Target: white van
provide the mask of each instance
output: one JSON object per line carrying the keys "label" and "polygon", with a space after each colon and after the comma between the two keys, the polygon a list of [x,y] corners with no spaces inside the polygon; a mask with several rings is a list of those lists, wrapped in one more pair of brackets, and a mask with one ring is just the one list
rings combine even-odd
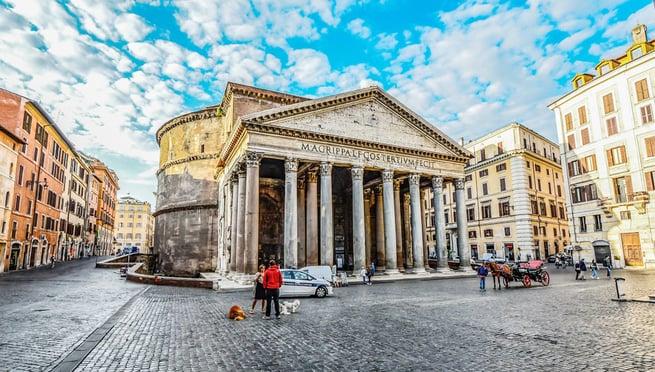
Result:
{"label": "white van", "polygon": [[332,268],[326,265],[322,265],[318,266],[309,266],[301,268],[300,271],[304,271],[317,278],[321,278],[329,282],[333,286],[335,286],[336,276],[335,278],[336,272],[336,266]]}

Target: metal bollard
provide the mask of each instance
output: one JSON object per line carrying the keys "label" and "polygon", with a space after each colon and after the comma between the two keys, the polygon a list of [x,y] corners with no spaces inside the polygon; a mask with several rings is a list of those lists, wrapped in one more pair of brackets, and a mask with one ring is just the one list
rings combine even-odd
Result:
{"label": "metal bollard", "polygon": [[621,298],[625,296],[625,292],[624,290],[622,294],[619,288],[619,281],[621,281],[625,282],[625,278],[620,277],[616,277],[614,278],[615,282],[615,285],[616,289],[617,297],[616,301],[628,301],[624,298]]}

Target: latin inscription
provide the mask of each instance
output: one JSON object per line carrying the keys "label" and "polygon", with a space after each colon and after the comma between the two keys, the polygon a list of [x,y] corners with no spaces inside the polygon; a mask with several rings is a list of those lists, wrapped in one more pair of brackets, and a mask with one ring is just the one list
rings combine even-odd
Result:
{"label": "latin inscription", "polygon": [[436,169],[436,163],[437,162],[419,159],[414,159],[406,157],[386,154],[372,151],[355,150],[347,148],[335,146],[303,143],[300,148],[304,151],[350,158],[354,160],[376,161],[385,162],[394,165],[398,165],[406,167],[420,167]]}

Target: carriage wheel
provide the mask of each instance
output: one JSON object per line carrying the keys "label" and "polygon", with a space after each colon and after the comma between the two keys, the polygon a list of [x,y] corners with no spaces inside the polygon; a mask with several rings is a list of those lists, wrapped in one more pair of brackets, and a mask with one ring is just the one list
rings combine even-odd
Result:
{"label": "carriage wheel", "polygon": [[525,287],[530,288],[532,283],[530,278],[527,274],[523,279],[523,283]]}
{"label": "carriage wheel", "polygon": [[548,273],[546,272],[542,272],[541,275],[540,280],[541,278],[541,282],[544,286],[548,286],[550,281],[550,278]]}
{"label": "carriage wheel", "polygon": [[509,281],[507,277],[505,276],[502,277],[502,278],[504,286],[507,288],[509,285]]}

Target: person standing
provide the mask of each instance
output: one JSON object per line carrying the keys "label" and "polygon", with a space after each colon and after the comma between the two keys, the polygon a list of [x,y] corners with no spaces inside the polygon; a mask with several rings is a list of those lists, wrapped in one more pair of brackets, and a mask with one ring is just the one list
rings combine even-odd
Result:
{"label": "person standing", "polygon": [[579,262],[580,276],[580,280],[585,280],[585,274],[587,270],[587,268],[583,258],[581,258]]}
{"label": "person standing", "polygon": [[555,258],[555,263],[556,269],[559,269],[561,265],[561,261],[559,255],[556,255]]}
{"label": "person standing", "polygon": [[592,259],[591,266],[592,275],[592,279],[599,279],[598,276],[598,265],[595,259]]}
{"label": "person standing", "polygon": [[366,285],[367,284],[368,272],[368,271],[363,265],[360,272],[360,274],[362,277],[362,284]]}
{"label": "person standing", "polygon": [[372,283],[372,277],[374,276],[375,272],[375,264],[372,260],[370,267],[368,275],[368,285],[371,285]]}
{"label": "person standing", "polygon": [[611,260],[609,255],[607,255],[604,259],[604,264],[606,268],[607,276],[608,281],[611,277]]}
{"label": "person standing", "polygon": [[581,272],[580,267],[580,262],[576,262],[575,265],[575,271],[576,275],[575,279],[578,280],[579,280],[580,272]]}
{"label": "person standing", "polygon": [[280,319],[279,294],[279,289],[283,283],[283,279],[280,271],[275,261],[276,260],[270,260],[268,269],[264,272],[263,279],[263,285],[266,291],[266,310],[263,319],[270,319],[271,311],[271,302],[274,302],[275,308],[276,319]]}
{"label": "person standing", "polygon": [[261,264],[258,269],[260,270],[255,274],[254,283],[254,298],[252,304],[251,309],[249,313],[253,314],[258,300],[261,300],[261,312],[265,314],[266,296],[266,292],[263,285],[263,278],[265,270],[265,265]]}
{"label": "person standing", "polygon": [[54,268],[55,266],[55,264],[56,258],[54,254],[53,255],[52,254],[50,258],[51,264],[51,268]]}
{"label": "person standing", "polygon": [[478,267],[477,271],[477,275],[479,279],[479,283],[480,291],[482,292],[486,291],[486,278],[488,274],[487,263],[486,261]]}

